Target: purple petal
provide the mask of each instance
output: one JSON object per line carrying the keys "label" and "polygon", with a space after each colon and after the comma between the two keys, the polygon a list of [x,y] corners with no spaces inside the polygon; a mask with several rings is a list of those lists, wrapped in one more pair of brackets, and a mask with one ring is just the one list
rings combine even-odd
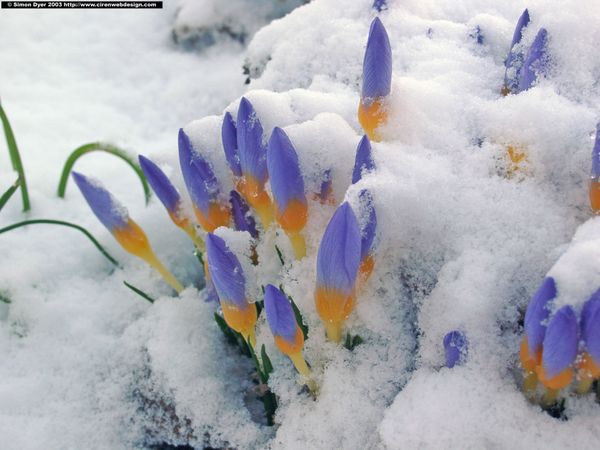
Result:
{"label": "purple petal", "polygon": [[594,178],[600,178],[600,123],[598,123],[596,128],[596,132],[595,143],[592,152],[592,167],[591,176]]}
{"label": "purple petal", "polygon": [[226,112],[223,120],[221,133],[222,137],[222,143],[224,150],[226,160],[233,174],[238,177],[242,175],[237,145],[237,130],[232,115],[228,112]]}
{"label": "purple petal", "polygon": [[484,43],[484,38],[483,34],[479,25],[477,25],[471,32],[468,36],[475,40],[478,45],[483,45]]}
{"label": "purple petal", "polygon": [[578,334],[578,325],[575,313],[571,306],[564,306],[555,313],[550,322],[547,328],[543,344],[542,363],[548,378],[553,377],[559,374],[570,366],[574,361],[577,355],[579,335]]}
{"label": "purple petal", "polygon": [[446,366],[452,368],[456,365],[460,365],[464,363],[468,352],[468,342],[465,336],[462,332],[456,330],[450,332],[443,337],[443,344],[445,352]]}
{"label": "purple petal", "polygon": [[547,73],[548,60],[547,49],[547,31],[543,28],[541,28],[535,38],[525,58],[519,77],[519,91],[523,91],[527,90],[533,86],[539,76],[545,76]]}
{"label": "purple petal", "polygon": [[598,289],[585,303],[582,309],[581,316],[581,334],[587,351],[597,363],[600,363],[600,289]]}
{"label": "purple petal", "polygon": [[379,97],[384,97],[388,95],[391,89],[392,61],[391,49],[389,39],[386,31],[380,19],[376,16],[371,25],[363,62],[363,79],[361,99],[367,103]]}
{"label": "purple petal", "polygon": [[116,229],[125,228],[128,226],[129,215],[126,209],[104,188],[100,182],[92,178],[88,178],[81,174],[76,172],[72,172],[72,176],[74,180],[93,212],[103,225],[111,232]]}
{"label": "purple petal", "polygon": [[361,206],[360,211],[361,218],[360,223],[362,227],[361,230],[361,261],[373,251],[373,245],[377,227],[377,218],[372,197],[369,191],[365,189],[359,193],[360,205]]}
{"label": "purple petal", "polygon": [[206,238],[206,249],[209,273],[218,295],[221,301],[227,301],[232,302],[241,308],[245,307],[247,301],[245,291],[245,280],[242,268],[237,257],[230,251],[223,239],[209,232]]}
{"label": "purple petal", "polygon": [[357,148],[354,166],[352,176],[352,184],[357,183],[362,177],[362,175],[375,169],[374,161],[372,155],[372,151],[370,142],[367,136],[365,134],[360,141]]}
{"label": "purple petal", "polygon": [[266,182],[268,176],[266,160],[266,149],[262,142],[263,136],[263,129],[259,119],[251,103],[243,96],[238,109],[237,122],[237,142],[241,171],[243,175],[250,175],[260,182]]}
{"label": "purple petal", "polygon": [[557,292],[554,277],[546,277],[530,301],[525,316],[524,327],[528,342],[529,351],[532,356],[540,349],[543,342],[546,331],[546,321],[550,312],[550,307],[549,302],[556,297]]}
{"label": "purple petal", "polygon": [[508,55],[505,62],[506,71],[505,72],[505,85],[513,92],[518,92],[518,84],[519,76],[523,63],[524,56],[522,48],[518,50],[514,47],[521,42],[524,28],[529,24],[530,20],[529,14],[527,9],[525,9],[518,21],[515,29]]}
{"label": "purple petal", "polygon": [[291,200],[297,200],[306,205],[306,199],[304,189],[304,181],[300,170],[297,153],[287,135],[281,128],[275,127],[270,138],[267,151],[267,163],[270,180],[271,189],[275,201],[279,211],[283,213]]}
{"label": "purple petal", "polygon": [[322,181],[318,195],[319,201],[323,202],[327,200],[332,190],[332,178],[331,169],[328,169],[323,172]]}
{"label": "purple petal", "polygon": [[239,194],[235,191],[230,191],[230,201],[232,208],[232,215],[236,231],[248,231],[252,237],[256,239],[258,236],[258,232],[256,228],[256,223],[253,217],[249,213],[249,207]]}
{"label": "purple petal", "polygon": [[290,303],[286,296],[277,288],[269,283],[265,289],[264,305],[269,325],[274,336],[280,336],[289,342],[293,342],[297,331],[297,324],[294,312]]}
{"label": "purple petal", "polygon": [[162,170],[153,162],[149,159],[139,154],[139,162],[148,182],[159,199],[169,212],[176,215],[178,212],[181,201],[179,193]]}
{"label": "purple petal", "polygon": [[179,134],[179,156],[181,169],[186,186],[194,205],[201,209],[203,213],[208,214],[208,209],[211,202],[217,201],[220,190],[218,181],[209,163],[200,155],[194,151],[189,138],[181,128]]}
{"label": "purple petal", "polygon": [[355,214],[348,203],[344,202],[335,212],[326,229],[320,244],[317,259],[317,281],[319,285],[337,289],[349,295],[354,288],[358,269],[360,262],[361,239],[359,227]]}

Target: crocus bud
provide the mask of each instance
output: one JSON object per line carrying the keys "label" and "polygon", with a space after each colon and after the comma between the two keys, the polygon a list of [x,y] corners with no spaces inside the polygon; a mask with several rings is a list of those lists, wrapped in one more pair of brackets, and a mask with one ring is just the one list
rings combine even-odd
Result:
{"label": "crocus bud", "polygon": [[254,239],[258,238],[258,232],[256,228],[256,224],[254,218],[249,213],[249,207],[237,191],[230,191],[230,199],[233,221],[236,231],[247,231]]}
{"label": "crocus bud", "polygon": [[541,383],[548,388],[554,390],[558,390],[566,387],[571,383],[573,376],[573,364],[577,355],[578,345],[579,339],[577,318],[571,306],[564,306],[554,313],[548,325],[543,342],[542,363],[537,369],[538,376]]}
{"label": "crocus bud", "polygon": [[302,331],[298,325],[291,304],[284,294],[276,287],[270,284],[265,287],[265,293],[264,304],[268,323],[273,334],[277,348],[291,359],[300,374],[306,377],[310,377],[310,371],[302,355],[304,341],[304,337]]}
{"label": "crocus bud", "polygon": [[362,178],[363,174],[373,171],[375,168],[375,164],[373,159],[371,145],[368,138],[365,134],[358,144],[352,176],[352,184],[357,183]]}
{"label": "crocus bud", "polygon": [[313,199],[318,201],[323,204],[335,205],[335,200],[333,195],[332,174],[331,169],[328,169],[323,172],[322,179],[320,187],[319,192],[314,194]]}
{"label": "crocus bud", "polygon": [[526,56],[521,70],[519,76],[519,83],[518,88],[519,92],[527,90],[532,87],[540,76],[546,76],[548,67],[547,40],[547,29],[541,28],[535,38]]}
{"label": "crocus bud", "polygon": [[179,154],[180,164],[184,180],[192,201],[196,217],[201,226],[208,232],[212,232],[217,228],[221,226],[228,226],[230,222],[231,217],[229,208],[226,202],[222,202],[220,197],[220,185],[209,163],[200,155],[194,152],[191,142],[189,138],[181,128],[179,134]]}
{"label": "crocus bud", "polygon": [[292,244],[297,259],[303,258],[306,254],[305,238],[300,234],[307,222],[308,208],[304,188],[304,182],[301,172],[296,151],[286,133],[280,127],[275,127],[270,138],[267,153],[267,164],[270,177],[270,182],[275,204],[275,213],[278,223],[288,236]]}
{"label": "crocus bud", "polygon": [[209,232],[206,239],[208,270],[219,298],[224,318],[229,327],[243,335],[247,342],[255,346],[255,326],[257,319],[257,310],[255,304],[249,302],[246,294],[245,279],[242,267],[238,259],[230,250],[223,239]]}
{"label": "crocus bud", "polygon": [[364,189],[359,193],[360,209],[360,218],[359,222],[361,231],[361,260],[359,270],[361,283],[365,283],[369,279],[374,267],[374,258],[373,254],[374,248],[374,242],[377,226],[377,217],[372,196],[368,190]]}
{"label": "crocus bud", "polygon": [[360,231],[356,217],[348,202],[344,202],[335,212],[326,229],[320,244],[317,259],[317,279],[315,295],[315,301],[318,314],[325,324],[329,339],[335,342],[341,341],[343,324],[353,310],[355,302],[355,285],[360,262],[361,242]]}
{"label": "crocus bud", "polygon": [[523,31],[526,28],[530,21],[528,10],[526,8],[518,20],[512,39],[508,55],[505,62],[505,72],[504,87],[502,93],[505,95],[518,92],[518,84],[519,76],[523,62],[524,56],[522,50],[515,48],[522,41]]}
{"label": "crocus bud", "polygon": [[232,115],[228,112],[226,112],[222,124],[222,143],[224,150],[226,160],[232,172],[235,177],[241,177],[242,173],[240,165],[240,160],[237,145],[237,130]]}
{"label": "crocus bud", "polygon": [[266,155],[266,149],[263,143],[263,129],[259,119],[252,105],[246,98],[242,97],[238,110],[237,121],[237,142],[242,176],[237,185],[237,189],[245,199],[257,212],[265,229],[269,227],[273,219],[273,209],[270,197],[265,190],[265,184],[268,178]]}
{"label": "crocus bud", "polygon": [[73,178],[93,212],[100,221],[111,233],[120,245],[128,252],[142,259],[159,272],[166,282],[170,284],[178,293],[183,291],[183,287],[163,265],[153,252],[146,235],[139,225],[129,217],[127,209],[123,206],[97,181],[76,172],[72,172]]}
{"label": "crocus bud", "polygon": [[554,299],[557,293],[555,282],[553,277],[546,277],[543,282],[531,299],[526,310],[524,327],[525,329],[525,335],[521,344],[520,357],[521,362],[524,368],[529,371],[534,371],[536,367],[541,363],[542,351],[542,346],[546,331],[546,324],[550,311],[550,301]]}
{"label": "crocus bud", "polygon": [[580,383],[578,389],[579,393],[584,393],[588,391],[591,386],[591,382],[595,379],[600,378],[600,288],[586,301],[582,309],[580,324],[582,340],[584,349],[579,366],[578,376]]}
{"label": "crocus bud", "polygon": [[468,350],[468,342],[464,334],[460,331],[454,330],[445,335],[443,339],[443,343],[445,354],[446,365],[448,368],[452,368],[456,365],[460,365],[465,362]]}
{"label": "crocus bud", "polygon": [[392,60],[390,42],[386,31],[380,19],[376,16],[371,25],[363,62],[363,78],[361,98],[358,111],[358,119],[369,138],[375,141],[379,140],[378,128],[387,121],[387,111],[384,103],[391,90]]}
{"label": "crocus bud", "polygon": [[166,209],[173,223],[187,233],[197,246],[203,249],[203,244],[197,236],[194,226],[182,209],[182,203],[180,195],[176,188],[172,184],[166,175],[156,164],[146,157],[139,155],[139,159],[140,165],[148,182],[159,199]]}
{"label": "crocus bud", "polygon": [[592,152],[592,165],[589,189],[590,204],[592,211],[596,214],[600,213],[600,123],[597,124],[595,142]]}

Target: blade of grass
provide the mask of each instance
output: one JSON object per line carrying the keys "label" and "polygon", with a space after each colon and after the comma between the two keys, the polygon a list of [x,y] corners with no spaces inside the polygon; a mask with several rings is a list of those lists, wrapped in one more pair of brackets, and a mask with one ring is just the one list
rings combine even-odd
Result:
{"label": "blade of grass", "polygon": [[7,116],[0,101],[0,118],[2,122],[5,136],[12,166],[13,168],[18,174],[20,182],[22,198],[23,210],[25,212],[30,210],[30,204],[29,197],[24,170],[14,134]]}
{"label": "blade of grass", "polygon": [[14,229],[29,225],[36,224],[51,224],[69,227],[73,228],[78,230],[88,237],[89,239],[100,252],[112,263],[118,267],[118,262],[114,259],[86,229],[78,225],[68,222],[55,220],[45,219],[36,219],[34,220],[28,220],[16,223],[0,229],[0,234],[10,231]]}
{"label": "blade of grass", "polygon": [[145,196],[146,205],[148,204],[151,194],[150,189],[143,172],[136,160],[125,151],[117,147],[107,143],[95,142],[83,145],[74,150],[67,159],[63,168],[58,187],[57,193],[60,198],[64,198],[69,176],[76,161],[82,156],[90,152],[99,151],[105,152],[113,155],[125,161],[135,172],[141,181]]}
{"label": "blade of grass", "polygon": [[9,188],[0,198],[0,211],[12,196],[19,186],[20,184],[20,179],[17,179]]}
{"label": "blade of grass", "polygon": [[123,281],[124,285],[144,299],[153,304],[155,300],[147,294],[146,293],[125,281]]}

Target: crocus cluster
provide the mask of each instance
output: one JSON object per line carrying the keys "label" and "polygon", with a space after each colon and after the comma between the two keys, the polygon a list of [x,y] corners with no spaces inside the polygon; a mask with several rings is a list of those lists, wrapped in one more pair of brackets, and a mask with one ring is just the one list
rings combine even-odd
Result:
{"label": "crocus cluster", "polygon": [[514,33],[509,52],[505,62],[505,77],[502,92],[505,95],[512,93],[515,94],[529,89],[535,84],[539,77],[543,77],[547,75],[549,62],[547,46],[547,32],[545,28],[540,28],[532,44],[526,52],[522,44],[523,33],[531,21],[528,10],[526,9],[519,18]]}
{"label": "crocus cluster", "polygon": [[541,285],[530,301],[526,311],[524,324],[525,334],[521,342],[520,359],[524,372],[524,390],[533,399],[536,395],[536,389],[540,383],[545,389],[542,401],[547,407],[556,400],[561,390],[565,390],[575,382],[575,390],[582,395],[589,390],[593,381],[600,377],[600,290],[596,291],[583,305],[579,313],[569,304],[555,309],[553,302],[557,295],[556,280],[550,276],[545,278]]}

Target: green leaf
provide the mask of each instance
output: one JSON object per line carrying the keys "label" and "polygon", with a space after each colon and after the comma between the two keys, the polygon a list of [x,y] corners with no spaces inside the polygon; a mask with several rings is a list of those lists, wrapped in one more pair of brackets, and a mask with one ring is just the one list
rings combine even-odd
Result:
{"label": "green leaf", "polygon": [[124,285],[137,294],[141,297],[150,302],[150,303],[154,303],[155,300],[147,294],[146,293],[125,281],[123,281]]}
{"label": "green leaf", "polygon": [[344,346],[346,348],[350,351],[353,351],[355,347],[356,347],[364,342],[364,340],[358,335],[352,336],[351,334],[347,334],[345,339]]}
{"label": "green leaf", "polygon": [[304,323],[303,318],[301,314],[299,309],[291,296],[287,296],[290,300],[292,308],[293,309],[296,320],[297,323],[303,334],[305,341],[308,337],[308,333],[309,329],[307,325]]}
{"label": "green leaf", "polygon": [[259,378],[262,384],[267,384],[268,380],[268,375],[265,374],[262,368],[259,360],[252,346],[248,345],[249,351],[250,349],[251,356],[255,364],[255,366],[259,376]]}
{"label": "green leaf", "polygon": [[268,426],[273,426],[274,422],[274,417],[277,407],[277,400],[275,395],[272,391],[268,390],[262,397],[260,397],[264,407]]}
{"label": "green leaf", "polygon": [[0,292],[0,302],[2,302],[8,304],[12,303],[12,302],[8,296],[9,295],[4,292]]}
{"label": "green leaf", "polygon": [[137,161],[125,151],[117,147],[107,143],[95,142],[83,145],[74,150],[65,162],[60,179],[57,193],[60,198],[64,198],[69,176],[75,163],[81,156],[94,151],[102,151],[113,155],[125,161],[135,172],[141,181],[145,196],[146,205],[148,204],[151,194],[150,189],[144,174]]}
{"label": "green leaf", "polygon": [[225,336],[228,342],[232,345],[238,345],[238,341],[236,336],[234,333],[226,323],[224,319],[217,313],[214,313],[214,317],[215,321]]}
{"label": "green leaf", "polygon": [[7,232],[14,229],[29,225],[36,224],[51,224],[63,226],[73,228],[78,230],[83,233],[106,258],[112,263],[118,267],[118,262],[114,259],[86,229],[78,225],[68,222],[55,220],[45,219],[37,219],[35,220],[28,220],[16,223],[0,229],[0,234]]}
{"label": "green leaf", "polygon": [[31,207],[30,206],[29,195],[23,166],[14,134],[7,116],[0,102],[0,119],[2,122],[10,158],[13,169],[18,173],[18,177],[20,181],[23,209],[24,212],[29,211]]}
{"label": "green leaf", "polygon": [[282,252],[281,251],[277,245],[275,245],[275,249],[277,253],[279,259],[281,263],[281,265],[285,265],[285,264]]}
{"label": "green leaf", "polygon": [[267,354],[266,351],[264,343],[261,348],[261,357],[263,364],[264,372],[266,376],[266,377],[268,381],[269,376],[273,371],[274,369],[270,359]]}
{"label": "green leaf", "polygon": [[9,188],[0,198],[0,211],[12,196],[19,186],[20,184],[20,179],[17,179]]}

